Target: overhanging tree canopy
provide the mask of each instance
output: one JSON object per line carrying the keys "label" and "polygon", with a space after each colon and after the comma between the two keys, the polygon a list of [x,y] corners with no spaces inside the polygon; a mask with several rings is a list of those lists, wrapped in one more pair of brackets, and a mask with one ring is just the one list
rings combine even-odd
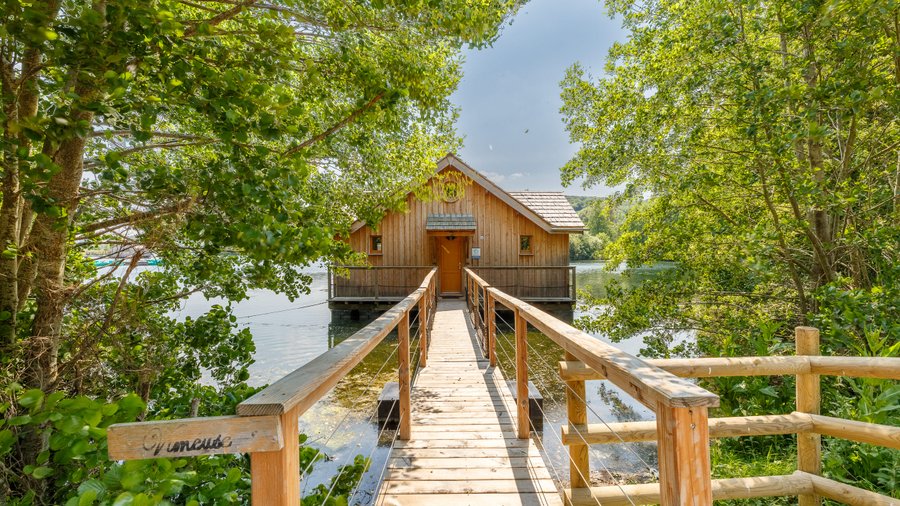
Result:
{"label": "overhanging tree canopy", "polygon": [[383,212],[454,143],[449,95],[459,79],[460,46],[489,44],[518,0],[423,2],[388,1],[366,2],[279,0],[97,0],[91,1],[5,2],[0,31],[0,120],[2,124],[2,201],[0,223],[0,341],[24,367],[23,381],[48,390],[56,384],[65,308],[75,303],[91,273],[75,261],[87,247],[149,249],[161,256],[184,288],[239,299],[249,286],[267,287],[293,293],[303,284],[299,268],[321,257],[342,258],[350,253],[336,238],[346,231],[352,215],[366,218]]}

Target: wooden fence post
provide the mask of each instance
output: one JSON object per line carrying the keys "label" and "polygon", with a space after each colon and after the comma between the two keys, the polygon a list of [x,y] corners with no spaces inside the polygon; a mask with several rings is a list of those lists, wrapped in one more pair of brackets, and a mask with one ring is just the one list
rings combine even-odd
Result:
{"label": "wooden fence post", "polygon": [[[810,373],[799,373],[796,378],[796,410],[803,413],[820,414],[820,375]],[[817,475],[821,474],[821,435],[812,433],[797,433],[798,470]],[[796,327],[795,332],[796,355],[820,355],[819,330],[811,327]],[[819,506],[822,502],[820,497],[814,494],[800,494],[799,499],[799,506]]]}
{"label": "wooden fence post", "polygon": [[491,367],[496,367],[497,363],[496,356],[496,327],[495,300],[489,291],[486,291],[487,303],[487,327],[488,353],[489,363]]}
{"label": "wooden fence post", "polygon": [[428,289],[426,289],[420,301],[419,306],[420,350],[420,367],[426,367],[427,363],[427,354],[429,338],[428,319],[428,308],[429,304],[428,299]]}
{"label": "wooden fence post", "polygon": [[[567,418],[570,425],[581,425],[581,430],[586,430],[587,422],[586,389],[584,380],[566,381],[566,394]],[[590,486],[589,446],[585,444],[573,444],[568,447],[570,458],[570,488],[585,488]],[[564,358],[568,361],[578,359],[567,351]],[[575,430],[570,428],[570,434],[578,434]]]}
{"label": "wooden fence post", "polygon": [[299,412],[296,408],[288,411],[281,416],[281,421],[284,445],[281,450],[266,452],[254,452],[250,454],[251,460],[251,501],[254,506],[296,506],[300,501],[300,482],[298,424]]}
{"label": "wooden fence post", "polygon": [[410,351],[409,328],[409,312],[407,311],[399,322],[398,326],[399,346],[398,350],[399,370],[399,433],[398,438],[401,440],[409,440],[411,431],[410,370]]}
{"label": "wooden fence post", "polygon": [[519,439],[528,439],[530,436],[529,401],[528,382],[527,359],[527,321],[522,317],[518,308],[515,309],[516,361],[516,375],[518,428],[517,433]]}
{"label": "wooden fence post", "polygon": [[708,426],[708,409],[704,407],[671,407],[658,402],[656,410],[659,470],[660,476],[660,506],[712,506],[712,491]]}

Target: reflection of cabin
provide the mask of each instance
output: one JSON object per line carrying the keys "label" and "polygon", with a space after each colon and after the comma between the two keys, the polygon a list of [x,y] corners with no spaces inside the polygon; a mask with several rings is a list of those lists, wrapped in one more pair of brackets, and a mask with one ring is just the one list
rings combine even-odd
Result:
{"label": "reflection of cabin", "polygon": [[407,198],[407,211],[389,213],[376,228],[359,221],[351,229],[350,243],[354,250],[367,254],[369,268],[349,268],[349,277],[332,274],[329,286],[329,300],[334,308],[353,303],[388,302],[400,300],[416,288],[432,266],[439,266],[439,293],[443,296],[457,296],[463,293],[463,266],[471,267],[487,282],[512,295],[531,302],[574,303],[575,271],[569,264],[569,234],[583,232],[584,225],[563,194],[558,192],[506,192],[450,153],[437,163],[437,175],[425,185],[425,197],[411,193]]}

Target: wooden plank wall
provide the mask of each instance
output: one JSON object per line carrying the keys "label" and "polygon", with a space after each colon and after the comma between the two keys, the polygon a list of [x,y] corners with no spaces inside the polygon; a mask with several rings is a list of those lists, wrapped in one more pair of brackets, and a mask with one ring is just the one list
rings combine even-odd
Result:
{"label": "wooden plank wall", "polygon": [[[354,250],[367,252],[371,235],[382,235],[383,255],[369,255],[369,263],[374,266],[391,266],[436,265],[433,239],[428,237],[425,230],[427,214],[470,214],[475,217],[477,225],[476,235],[459,240],[467,240],[466,257],[473,247],[481,247],[481,260],[466,259],[466,264],[472,266],[569,266],[569,234],[550,234],[476,183],[465,186],[464,196],[456,202],[450,203],[437,199],[423,202],[410,195],[407,200],[408,213],[390,213],[380,225],[378,233],[367,225],[351,235],[350,242]],[[519,235],[532,235],[533,255],[519,255]],[[552,280],[528,279],[528,285],[538,285]],[[537,273],[533,276],[553,275]]]}

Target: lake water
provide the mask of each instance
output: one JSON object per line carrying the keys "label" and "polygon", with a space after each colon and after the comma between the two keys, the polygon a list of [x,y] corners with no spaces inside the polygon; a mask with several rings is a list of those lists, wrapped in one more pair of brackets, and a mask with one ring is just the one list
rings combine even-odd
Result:
{"label": "lake water", "polygon": [[[386,339],[331,392],[300,418],[300,430],[309,436],[308,444],[325,452],[329,459],[316,463],[311,471],[304,474],[303,490],[308,491],[322,483],[326,485],[341,466],[361,454],[371,458],[371,468],[364,476],[351,503],[369,504],[381,478],[394,431],[380,430],[374,419],[377,398],[384,384],[397,378],[396,356],[397,341],[395,332]],[[242,327],[250,328],[256,345],[255,363],[250,367],[250,383],[255,386],[271,383],[323,353],[364,326],[367,321],[351,321],[345,312],[331,311],[327,305],[327,272],[324,267],[309,269],[312,279],[310,293],[293,301],[268,291],[254,291],[249,299],[233,305],[234,313]],[[561,356],[561,350],[540,333],[530,333],[529,338],[530,377],[544,396],[544,428],[542,442],[552,474],[562,481],[568,481],[567,450],[559,443],[560,425],[566,423],[565,386],[559,379],[556,365]],[[641,420],[652,418],[652,413],[607,381],[590,381],[586,384],[589,422],[594,423]],[[591,469],[621,474],[643,473],[657,464],[655,444],[633,444],[595,445],[591,447]],[[600,262],[576,263],[578,288],[597,294],[607,280],[622,277],[619,273],[606,271]],[[502,322],[498,329],[498,357],[506,378],[516,377],[507,357],[515,357],[509,335],[502,333]],[[196,296],[188,300],[180,313],[181,317],[201,315],[216,301]],[[643,344],[638,337],[614,345],[636,356]],[[637,275],[621,281],[627,284],[652,276],[657,269],[638,270]],[[600,341],[609,342],[603,336],[595,335]],[[575,318],[582,314],[576,309]]]}

